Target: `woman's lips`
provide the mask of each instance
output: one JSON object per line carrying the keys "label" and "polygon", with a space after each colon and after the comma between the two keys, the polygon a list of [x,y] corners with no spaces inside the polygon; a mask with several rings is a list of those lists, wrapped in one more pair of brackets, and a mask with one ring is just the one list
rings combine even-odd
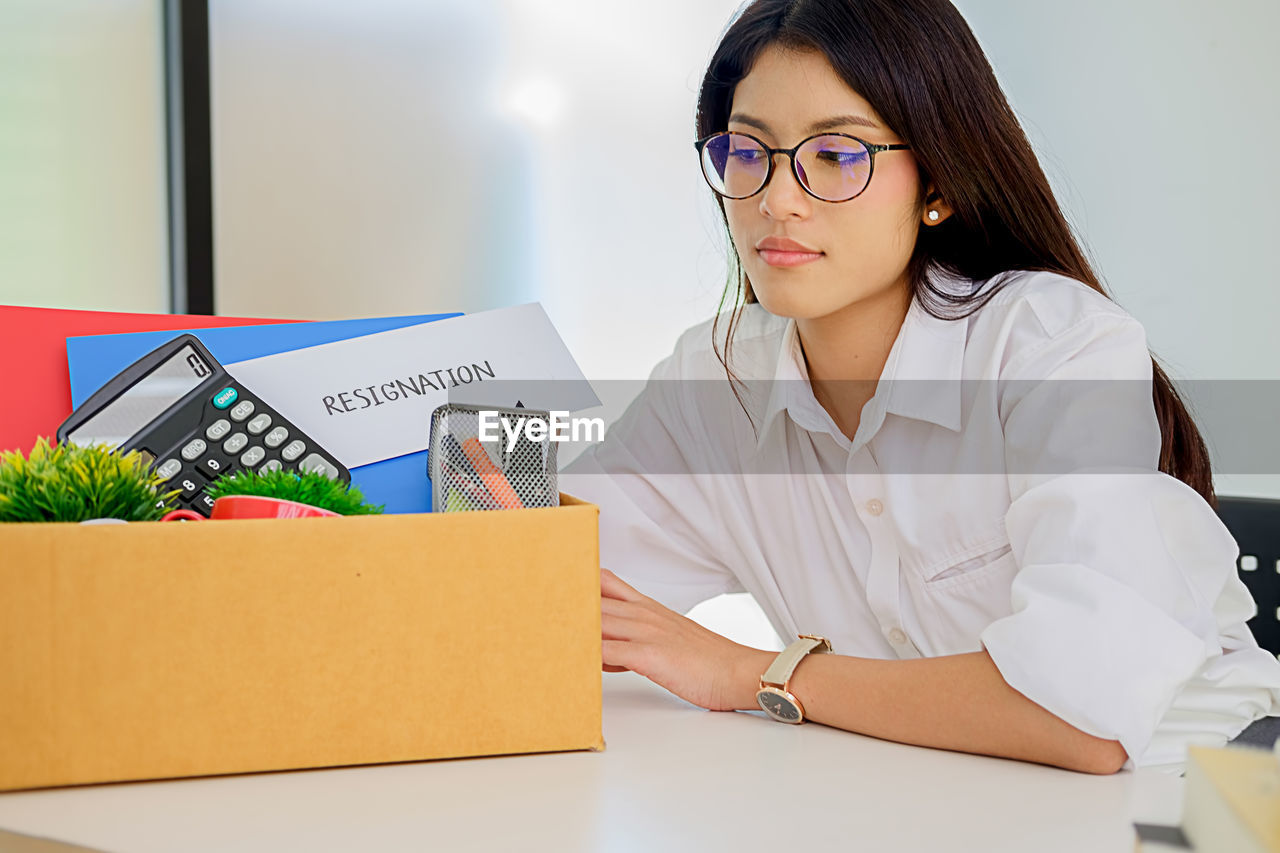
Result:
{"label": "woman's lips", "polygon": [[794,267],[815,261],[822,257],[823,253],[795,240],[779,237],[766,237],[758,242],[755,247],[761,258],[769,265],[780,267]]}
{"label": "woman's lips", "polygon": [[779,250],[773,249],[758,249],[758,254],[768,265],[780,267],[794,267],[815,261],[823,257],[823,253],[817,252]]}

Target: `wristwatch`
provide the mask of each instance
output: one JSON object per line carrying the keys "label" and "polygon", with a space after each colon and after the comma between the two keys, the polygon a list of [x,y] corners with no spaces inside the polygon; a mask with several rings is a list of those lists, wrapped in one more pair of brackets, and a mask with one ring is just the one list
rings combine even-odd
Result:
{"label": "wristwatch", "polygon": [[825,653],[833,651],[830,642],[825,638],[814,635],[802,635],[783,650],[761,677],[760,684],[756,697],[760,706],[769,717],[780,722],[799,725],[805,719],[802,704],[788,689],[790,679],[799,662],[809,653]]}

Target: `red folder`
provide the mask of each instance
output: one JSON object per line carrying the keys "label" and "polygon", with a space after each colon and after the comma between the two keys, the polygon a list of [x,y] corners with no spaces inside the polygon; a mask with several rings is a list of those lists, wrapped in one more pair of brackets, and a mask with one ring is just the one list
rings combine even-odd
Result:
{"label": "red folder", "polygon": [[53,436],[58,426],[72,412],[66,345],[66,338],[71,336],[266,324],[292,322],[288,320],[236,318],[199,315],[147,314],[85,311],[9,306],[0,306],[0,450],[29,450],[38,436]]}

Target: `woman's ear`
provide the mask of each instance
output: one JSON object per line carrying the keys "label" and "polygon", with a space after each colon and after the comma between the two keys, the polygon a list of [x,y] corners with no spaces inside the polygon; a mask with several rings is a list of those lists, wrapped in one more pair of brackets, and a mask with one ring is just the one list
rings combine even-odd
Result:
{"label": "woman's ear", "polygon": [[940,224],[952,215],[953,211],[949,204],[943,198],[931,182],[925,192],[925,200],[921,214],[921,221],[927,227],[932,227]]}

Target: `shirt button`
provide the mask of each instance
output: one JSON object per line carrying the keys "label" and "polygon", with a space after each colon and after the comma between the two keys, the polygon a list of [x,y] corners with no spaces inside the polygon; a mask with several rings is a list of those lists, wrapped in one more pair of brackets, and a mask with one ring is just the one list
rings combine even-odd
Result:
{"label": "shirt button", "polygon": [[906,642],[907,638],[904,632],[897,628],[894,628],[889,632],[888,637],[891,642],[895,645],[901,645]]}
{"label": "shirt button", "polygon": [[867,512],[873,516],[880,516],[884,508],[882,502],[878,499],[871,499],[865,505]]}

